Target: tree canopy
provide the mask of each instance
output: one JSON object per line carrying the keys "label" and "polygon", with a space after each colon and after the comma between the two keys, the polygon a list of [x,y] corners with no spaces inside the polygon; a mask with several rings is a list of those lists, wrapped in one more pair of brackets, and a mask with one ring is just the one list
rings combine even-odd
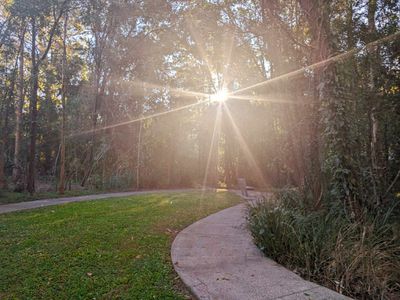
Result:
{"label": "tree canopy", "polygon": [[[355,219],[366,209],[373,210],[391,201],[399,191],[400,142],[399,61],[399,2],[392,0],[344,0],[330,2],[319,0],[268,1],[264,0],[196,1],[43,0],[38,1],[8,0],[0,5],[0,101],[1,108],[0,187],[33,193],[44,186],[53,189],[75,188],[79,185],[107,189],[206,186],[234,186],[238,177],[244,177],[252,185],[262,188],[296,187],[303,190],[309,209],[319,209],[328,198],[343,203]],[[213,102],[213,95],[225,90],[228,98],[226,102]]]}

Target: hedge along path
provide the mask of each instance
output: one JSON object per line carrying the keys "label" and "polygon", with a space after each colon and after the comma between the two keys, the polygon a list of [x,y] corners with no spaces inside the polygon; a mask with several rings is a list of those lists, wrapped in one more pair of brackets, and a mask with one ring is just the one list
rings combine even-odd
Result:
{"label": "hedge along path", "polygon": [[[319,285],[305,280],[299,276],[266,257],[253,243],[251,235],[246,227],[246,204],[239,205],[223,210],[198,221],[186,228],[177,235],[172,245],[171,254],[173,264],[176,271],[186,285],[198,299],[227,299],[231,300],[280,299],[290,300],[305,299],[352,299]],[[257,198],[257,193],[252,193],[250,200]]]}

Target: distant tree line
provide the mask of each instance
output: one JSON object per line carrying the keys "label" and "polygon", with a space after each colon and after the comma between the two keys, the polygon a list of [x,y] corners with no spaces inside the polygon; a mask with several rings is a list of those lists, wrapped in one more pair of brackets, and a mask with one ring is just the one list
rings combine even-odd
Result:
{"label": "distant tree line", "polygon": [[[237,177],[245,177],[251,185],[273,187],[295,186],[303,190],[308,208],[318,209],[327,195],[345,204],[355,218],[365,209],[375,209],[399,192],[400,140],[399,63],[399,2],[394,0],[326,1],[319,0],[181,1],[33,0],[4,1],[0,7],[0,101],[1,108],[0,187],[33,193],[41,182],[48,181],[61,192],[74,185],[102,188],[134,188],[192,186],[205,184],[235,186]],[[204,100],[203,94],[213,94],[225,86],[233,95],[220,112],[217,103],[207,103],[180,108]],[[152,118],[146,117],[175,109],[179,110]],[[219,125],[214,121],[220,113]]]}

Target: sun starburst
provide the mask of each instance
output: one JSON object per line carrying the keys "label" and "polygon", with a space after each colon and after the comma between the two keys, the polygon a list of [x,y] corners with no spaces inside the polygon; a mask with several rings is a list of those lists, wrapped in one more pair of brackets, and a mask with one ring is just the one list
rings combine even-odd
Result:
{"label": "sun starburst", "polygon": [[211,101],[214,102],[223,103],[228,100],[229,96],[228,92],[227,90],[223,88],[215,93],[216,94],[211,95]]}

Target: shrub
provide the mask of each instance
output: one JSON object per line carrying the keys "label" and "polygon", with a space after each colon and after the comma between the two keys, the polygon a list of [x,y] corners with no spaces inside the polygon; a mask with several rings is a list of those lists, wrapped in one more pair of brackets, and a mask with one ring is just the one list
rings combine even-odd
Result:
{"label": "shrub", "polygon": [[308,212],[301,207],[287,203],[289,198],[298,200],[299,195],[294,191],[277,194],[273,199],[265,199],[249,206],[249,226],[255,242],[260,249],[268,256],[306,278],[352,297],[364,299],[400,299],[400,258],[399,219],[393,217],[394,209],[389,209],[373,217],[366,215],[363,222],[355,222],[346,218],[341,208],[337,206],[325,210],[314,212]]}

